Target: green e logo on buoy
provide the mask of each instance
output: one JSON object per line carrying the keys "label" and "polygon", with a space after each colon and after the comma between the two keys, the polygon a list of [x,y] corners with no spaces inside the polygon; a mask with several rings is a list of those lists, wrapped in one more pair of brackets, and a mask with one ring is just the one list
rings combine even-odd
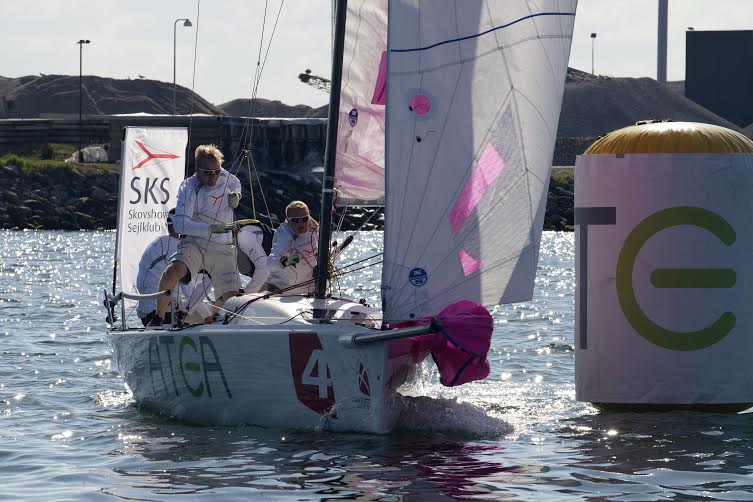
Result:
{"label": "green e logo on buoy", "polygon": [[[696,331],[686,332],[671,331],[657,324],[647,317],[637,302],[633,288],[632,274],[637,255],[645,243],[658,232],[674,226],[683,225],[695,226],[709,231],[728,247],[736,241],[736,233],[726,220],[714,212],[702,208],[687,206],[681,206],[661,210],[649,216],[639,223],[627,237],[618,257],[616,273],[616,286],[619,303],[627,320],[636,332],[650,342],[667,349],[681,351],[696,350],[708,347],[718,342],[732,330],[736,322],[736,316],[730,312],[723,313],[716,321]],[[658,288],[729,288],[735,285],[736,279],[735,270],[728,269],[657,269],[653,271],[650,278],[652,285]]]}

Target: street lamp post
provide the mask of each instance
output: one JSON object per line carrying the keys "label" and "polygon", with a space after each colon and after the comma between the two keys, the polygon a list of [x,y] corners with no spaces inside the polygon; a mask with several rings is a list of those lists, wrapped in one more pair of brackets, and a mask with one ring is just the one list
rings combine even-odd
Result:
{"label": "street lamp post", "polygon": [[175,20],[174,25],[174,47],[173,60],[174,64],[173,73],[173,112],[174,116],[177,112],[176,105],[176,43],[177,23],[180,21],[184,21],[183,26],[186,27],[191,27],[192,25],[191,21],[186,18],[183,18]]}
{"label": "street lamp post", "polygon": [[83,164],[82,141],[82,91],[83,87],[82,72],[82,50],[84,44],[89,44],[90,40],[81,39],[77,43],[79,46],[80,51],[79,63],[80,61],[79,84],[79,121],[78,154],[78,161]]}
{"label": "street lamp post", "polygon": [[591,33],[590,35],[592,42],[592,75],[595,75],[594,64],[594,46],[595,38],[597,37],[597,33]]}

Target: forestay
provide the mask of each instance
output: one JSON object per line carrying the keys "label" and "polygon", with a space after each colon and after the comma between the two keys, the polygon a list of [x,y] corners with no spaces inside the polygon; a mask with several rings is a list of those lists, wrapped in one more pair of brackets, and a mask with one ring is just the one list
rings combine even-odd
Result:
{"label": "forestay", "polygon": [[532,294],[551,166],[576,9],[576,0],[509,1],[475,0],[390,0],[387,99],[385,258],[383,272],[384,317],[388,322],[435,315],[445,306],[465,298],[485,305],[528,300]]}
{"label": "forestay", "polygon": [[120,269],[120,290],[127,293],[138,293],[137,286],[138,264],[144,251],[155,237],[167,234],[166,221],[168,211],[175,206],[178,189],[184,177],[188,133],[186,128],[147,128],[127,127],[124,136],[121,163],[116,252],[115,257]]}
{"label": "forestay", "polygon": [[343,199],[354,199],[364,201],[382,200],[384,193],[384,162],[387,44],[387,0],[351,0],[348,4],[340,104],[340,112],[335,167],[335,187],[338,193],[337,204],[343,206]]}

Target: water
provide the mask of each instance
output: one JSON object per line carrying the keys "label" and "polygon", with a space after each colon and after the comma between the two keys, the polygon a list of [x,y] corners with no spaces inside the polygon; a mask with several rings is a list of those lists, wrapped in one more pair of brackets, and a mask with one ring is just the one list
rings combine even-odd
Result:
{"label": "water", "polygon": [[[573,368],[573,234],[545,232],[534,301],[495,309],[496,334],[490,354],[492,374],[486,381],[448,390],[433,381],[406,389],[405,408],[398,432],[384,436],[246,427],[222,428],[194,427],[137,410],[125,391],[105,338],[101,291],[112,279],[113,232],[0,232],[0,500],[244,500],[255,497],[266,500],[368,499],[373,500],[441,500],[460,498],[535,500],[587,499],[612,500],[750,500],[753,496],[753,421],[750,416],[691,413],[643,414],[601,414],[574,399]],[[380,273],[376,270],[341,283],[348,294],[367,297]],[[347,250],[351,258],[368,256],[380,242],[380,233],[365,234]]]}

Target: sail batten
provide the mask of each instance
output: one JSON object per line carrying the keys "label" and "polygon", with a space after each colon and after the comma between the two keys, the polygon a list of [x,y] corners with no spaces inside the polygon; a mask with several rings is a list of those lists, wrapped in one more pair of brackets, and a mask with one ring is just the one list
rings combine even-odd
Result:
{"label": "sail batten", "polygon": [[383,308],[386,321],[429,317],[456,301],[469,300],[486,305],[530,299],[532,295],[551,164],[576,7],[576,0],[505,1],[477,0],[389,0],[386,137],[385,250],[383,273]]}

